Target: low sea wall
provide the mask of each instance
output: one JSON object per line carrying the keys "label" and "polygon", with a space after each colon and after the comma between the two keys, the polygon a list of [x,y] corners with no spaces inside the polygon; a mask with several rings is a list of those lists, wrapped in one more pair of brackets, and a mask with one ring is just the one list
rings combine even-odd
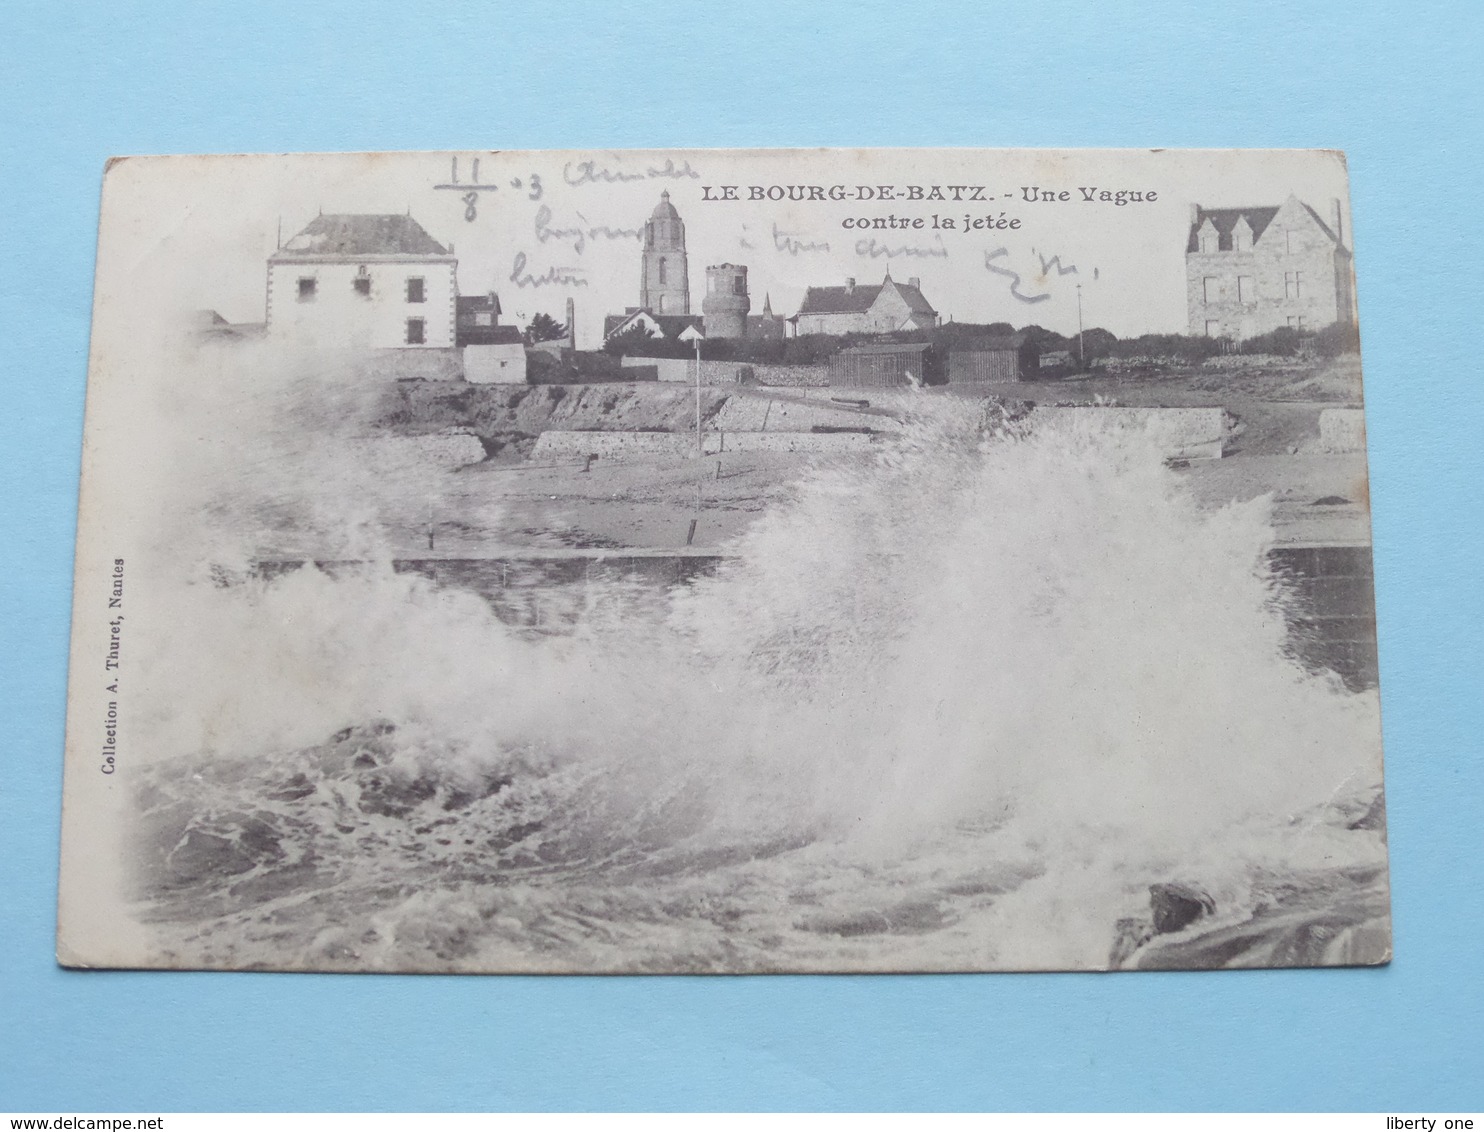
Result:
{"label": "low sea wall", "polygon": [[728,431],[775,432],[807,432],[814,428],[865,429],[880,431],[900,428],[899,422],[893,418],[877,414],[862,413],[850,408],[819,400],[777,399],[748,394],[730,397],[710,421],[710,428]]}
{"label": "low sea wall", "polygon": [[1377,686],[1378,670],[1372,553],[1371,546],[1279,546],[1268,553],[1273,570],[1285,580],[1293,602],[1288,612],[1290,646],[1295,656],[1311,668],[1335,671],[1353,691]]}
{"label": "low sea wall", "polygon": [[1145,431],[1161,445],[1168,457],[1184,459],[1221,458],[1225,436],[1223,408],[1160,408],[1101,406],[1087,406],[1037,406],[1030,418],[1033,424],[1075,428],[1083,424],[1103,424],[1109,422],[1124,429]]}
{"label": "low sea wall", "polygon": [[[694,383],[696,379],[696,363],[695,359],[652,358],[624,356],[621,363],[624,368],[643,368],[654,367],[659,381],[675,383]],[[753,368],[750,364],[728,361],[701,360],[700,378],[702,386],[717,386],[750,383],[753,379]]]}
{"label": "low sea wall", "polygon": [[803,388],[808,387],[826,387],[830,384],[829,377],[829,367],[825,365],[785,365],[752,363],[753,379],[757,384],[766,386]]}
{"label": "low sea wall", "polygon": [[1322,451],[1330,453],[1363,452],[1365,448],[1365,430],[1363,409],[1322,409],[1319,415],[1320,446]]}
{"label": "low sea wall", "polygon": [[[541,433],[531,452],[530,459],[595,456],[611,459],[650,456],[688,457],[697,451],[695,434],[691,432],[552,431]],[[705,456],[727,452],[758,452],[839,453],[862,450],[870,444],[871,436],[863,433],[829,433],[729,431],[723,429],[703,431],[701,451]]]}
{"label": "low sea wall", "polygon": [[[480,593],[506,623],[566,632],[581,620],[580,606],[561,600],[563,591],[608,579],[642,580],[669,587],[715,571],[727,558],[715,548],[662,548],[520,549],[480,558],[411,558],[394,561],[394,571],[421,575],[439,584]],[[1374,688],[1378,681],[1371,550],[1369,546],[1279,546],[1269,552],[1270,567],[1283,579],[1291,600],[1286,610],[1289,630],[1288,648],[1296,659],[1310,669],[1334,671],[1351,690]],[[304,560],[258,561],[253,573],[270,578],[302,568]],[[314,565],[332,576],[364,567],[358,562],[314,561]]]}
{"label": "low sea wall", "polygon": [[383,434],[352,438],[348,443],[362,466],[383,477],[430,471],[451,471],[485,460],[485,448],[477,436],[467,431],[446,430],[441,432],[423,435],[405,435]]}

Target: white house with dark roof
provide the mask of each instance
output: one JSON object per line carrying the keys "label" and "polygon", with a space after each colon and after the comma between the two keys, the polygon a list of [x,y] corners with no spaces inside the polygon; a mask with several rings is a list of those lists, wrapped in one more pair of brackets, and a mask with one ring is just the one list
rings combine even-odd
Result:
{"label": "white house with dark roof", "polygon": [[913,277],[905,284],[894,281],[888,272],[880,286],[861,286],[849,277],[843,287],[811,287],[807,289],[799,311],[792,321],[798,335],[820,334],[839,335],[854,333],[889,333],[894,331],[931,329],[939,325],[939,315],[923,296],[919,278]]}
{"label": "white house with dark roof", "polygon": [[321,214],[268,258],[267,301],[267,334],[316,347],[386,349],[452,348],[456,343],[457,261],[451,250],[434,240],[410,215],[356,214]]}
{"label": "white house with dark roof", "polygon": [[1281,205],[1213,209],[1192,204],[1186,247],[1188,332],[1192,335],[1242,340],[1287,326],[1297,331],[1319,330],[1336,322],[1354,322],[1351,252],[1344,246],[1340,201],[1331,201],[1328,219],[1292,194]]}
{"label": "white house with dark roof", "polygon": [[637,326],[643,326],[655,340],[671,340],[687,343],[706,338],[703,316],[688,314],[656,314],[645,308],[632,308],[627,308],[626,314],[605,316],[604,325],[604,342],[631,331]]}

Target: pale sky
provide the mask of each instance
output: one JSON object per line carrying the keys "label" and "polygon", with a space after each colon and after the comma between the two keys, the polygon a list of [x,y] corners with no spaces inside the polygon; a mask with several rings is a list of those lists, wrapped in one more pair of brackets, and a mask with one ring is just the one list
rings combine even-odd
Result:
{"label": "pale sky", "polygon": [[[568,296],[576,301],[579,346],[599,345],[603,316],[637,304],[641,242],[634,236],[666,190],[686,224],[692,310],[699,314],[708,263],[746,263],[755,314],[769,294],[776,314],[793,315],[809,285],[839,285],[850,275],[863,284],[919,276],[925,296],[947,321],[1036,323],[1065,333],[1076,330],[1079,282],[1086,326],[1102,326],[1121,336],[1185,330],[1184,250],[1191,203],[1212,207],[1277,205],[1293,192],[1327,220],[1333,199],[1341,200],[1349,246],[1348,190],[1343,159],[1329,151],[961,150],[835,150],[563,151],[133,158],[113,166],[105,185],[103,233],[129,268],[128,306],[141,303],[136,324],[153,323],[167,310],[213,308],[231,321],[262,321],[266,258],[274,251],[280,223],[286,241],[320,212],[410,213],[435,239],[454,248],[462,293],[499,292],[507,321],[523,324],[541,310],[561,319]],[[753,186],[819,186],[824,200],[748,200]],[[855,231],[843,222],[881,217],[923,221],[921,228]],[[827,199],[832,185],[855,198],[861,186],[890,186],[895,200]],[[1154,193],[1157,200],[1120,205],[1099,199],[1103,190]],[[963,229],[966,216],[1020,221],[1019,228]],[[1070,193],[1070,200],[1029,203],[1023,195],[1028,188]],[[742,199],[706,201],[730,184]],[[476,158],[481,190],[468,213]],[[529,281],[524,287],[511,280],[519,260]]]}

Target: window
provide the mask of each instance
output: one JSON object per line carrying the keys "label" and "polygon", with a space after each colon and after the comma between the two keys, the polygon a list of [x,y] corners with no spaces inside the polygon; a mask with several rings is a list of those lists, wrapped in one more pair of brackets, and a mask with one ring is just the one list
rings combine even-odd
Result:
{"label": "window", "polygon": [[1305,330],[1305,316],[1289,316],[1287,319],[1287,324],[1289,328],[1299,331]]}
{"label": "window", "polygon": [[658,282],[660,286],[665,286],[667,282],[667,272],[666,261],[661,257],[658,262]]}
{"label": "window", "polygon": [[1292,299],[1302,298],[1302,273],[1298,271],[1285,272],[1285,298]]}
{"label": "window", "polygon": [[1251,232],[1249,228],[1240,225],[1233,229],[1232,238],[1232,250],[1238,252],[1251,251]]}
{"label": "window", "polygon": [[1250,276],[1238,276],[1237,282],[1238,286],[1238,302],[1245,304],[1254,303],[1256,299],[1255,284],[1255,279]]}
{"label": "window", "polygon": [[746,281],[742,276],[736,276],[733,281],[733,293],[737,295],[746,295]]}
{"label": "window", "polygon": [[1205,326],[1205,332],[1207,337],[1212,338],[1220,337],[1221,331],[1221,325],[1219,320],[1207,320]]}
{"label": "window", "polygon": [[355,293],[363,297],[369,298],[371,293],[371,279],[368,273],[363,268],[353,280],[353,288]]}
{"label": "window", "polygon": [[1199,234],[1199,250],[1203,253],[1215,253],[1218,249],[1218,235],[1213,228],[1208,227]]}
{"label": "window", "polygon": [[1220,297],[1220,281],[1215,277],[1205,277],[1203,280],[1203,301],[1208,304],[1219,301]]}
{"label": "window", "polygon": [[1302,243],[1298,233],[1291,229],[1285,230],[1285,249],[1288,254],[1292,254],[1298,251],[1302,250]]}
{"label": "window", "polygon": [[425,299],[425,280],[421,277],[409,277],[406,283],[406,302],[411,303],[423,303]]}
{"label": "window", "polygon": [[406,343],[410,345],[420,345],[425,343],[425,320],[420,318],[407,319],[406,326]]}
{"label": "window", "polygon": [[315,297],[317,288],[317,280],[313,277],[298,277],[297,296],[300,302],[312,301]]}

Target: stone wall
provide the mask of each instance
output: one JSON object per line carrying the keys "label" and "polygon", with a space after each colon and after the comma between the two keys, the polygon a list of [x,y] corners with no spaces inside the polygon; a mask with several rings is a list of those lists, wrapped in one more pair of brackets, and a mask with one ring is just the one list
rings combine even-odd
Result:
{"label": "stone wall", "polygon": [[452,471],[485,460],[486,452],[478,437],[467,431],[446,430],[438,433],[412,436],[380,434],[350,439],[349,445],[362,466],[369,469],[379,476],[396,477],[419,473]]}
{"label": "stone wall", "polygon": [[331,356],[335,364],[342,364],[350,357],[357,371],[371,378],[391,380],[420,378],[431,381],[458,380],[463,379],[463,359],[461,349],[451,348],[389,349],[371,350],[353,354],[336,351]]}
{"label": "stone wall", "polygon": [[[624,368],[640,369],[655,367],[659,381],[675,383],[695,383],[696,375],[694,359],[652,358],[624,356],[621,362]],[[750,383],[753,379],[753,368],[750,364],[728,361],[701,360],[701,385],[706,386],[718,386]]]}
{"label": "stone wall", "polygon": [[1365,452],[1365,430],[1363,409],[1323,409],[1319,415],[1320,447],[1322,451],[1332,453]]}
{"label": "stone wall", "polygon": [[1370,546],[1278,547],[1270,552],[1269,560],[1276,573],[1285,580],[1292,599],[1287,615],[1290,647],[1294,655],[1309,668],[1332,670],[1353,690],[1376,687],[1378,669],[1372,557]]}
{"label": "stone wall", "polygon": [[764,386],[801,388],[806,387],[826,387],[830,384],[829,377],[829,367],[825,365],[781,365],[752,363],[754,382]]}
{"label": "stone wall", "polygon": [[875,431],[900,429],[900,423],[893,418],[872,414],[865,414],[843,407],[815,401],[777,400],[747,394],[730,397],[709,423],[709,427],[717,430],[759,432],[808,432],[816,427],[869,429]]}
{"label": "stone wall", "polygon": [[1031,417],[1032,423],[1074,427],[1111,422],[1115,427],[1147,431],[1161,446],[1168,457],[1185,459],[1222,457],[1225,436],[1225,427],[1222,408],[1155,408],[1095,406],[1036,407]]}
{"label": "stone wall", "polygon": [[[695,433],[568,431],[548,431],[541,434],[532,450],[531,459],[596,456],[612,459],[653,456],[685,457],[696,453]],[[704,455],[714,455],[726,452],[761,452],[837,453],[862,450],[869,446],[872,438],[864,433],[753,432],[708,431],[702,434]]]}

